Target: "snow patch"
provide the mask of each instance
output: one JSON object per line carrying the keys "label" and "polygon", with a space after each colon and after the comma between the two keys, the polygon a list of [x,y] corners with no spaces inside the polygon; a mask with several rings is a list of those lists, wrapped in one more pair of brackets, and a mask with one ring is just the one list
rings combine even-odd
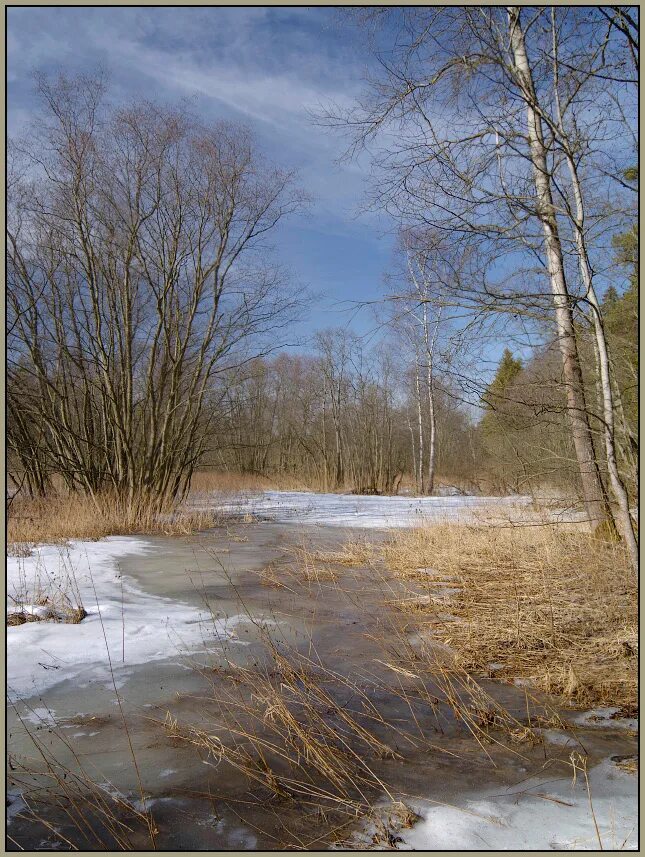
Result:
{"label": "snow patch", "polygon": [[621,710],[617,707],[598,707],[579,714],[572,718],[572,722],[579,725],[590,727],[631,730],[638,731],[638,719],[619,716]]}
{"label": "snow patch", "polygon": [[[232,637],[231,629],[241,617],[214,620],[208,611],[201,612],[194,606],[146,593],[131,579],[119,573],[118,562],[129,555],[142,554],[151,549],[144,539],[132,537],[112,537],[94,542],[73,541],[66,545],[43,545],[36,548],[30,557],[7,557],[7,596],[27,591],[37,584],[51,591],[72,582],[88,615],[78,624],[42,621],[7,627],[7,684],[11,698],[22,698],[39,694],[64,680],[73,679],[82,687],[96,681],[111,684],[110,663],[118,686],[131,674],[128,668],[206,646]],[[8,599],[7,612],[15,611],[15,603]]]}
{"label": "snow patch", "polygon": [[[570,778],[528,780],[523,786],[501,794],[490,791],[470,795],[457,806],[436,805],[428,808],[414,807],[424,818],[410,829],[399,831],[401,849],[426,850],[599,850],[599,842],[590,808],[588,792],[583,777],[578,775],[576,783]],[[638,845],[638,782],[636,776],[620,771],[609,759],[590,770],[589,777],[591,799],[603,849],[636,849]]]}
{"label": "snow patch", "polygon": [[449,521],[470,521],[489,516],[492,510],[497,515],[501,513],[510,520],[525,518],[531,498],[523,496],[497,497],[455,496],[413,497],[336,494],[320,494],[309,492],[265,491],[252,496],[243,497],[232,503],[218,504],[217,508],[227,512],[252,515],[281,523],[308,523],[347,527],[384,528],[419,526],[426,522]]}

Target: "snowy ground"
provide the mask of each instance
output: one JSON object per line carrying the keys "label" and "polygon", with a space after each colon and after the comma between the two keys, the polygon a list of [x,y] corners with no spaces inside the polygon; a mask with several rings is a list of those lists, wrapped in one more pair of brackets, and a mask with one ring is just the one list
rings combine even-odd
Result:
{"label": "snowy ground", "polygon": [[12,698],[36,695],[66,679],[74,679],[81,687],[92,681],[111,681],[110,661],[118,683],[127,675],[128,667],[170,657],[185,649],[206,645],[217,635],[226,636],[236,618],[214,622],[210,614],[200,613],[194,606],[145,593],[128,577],[119,573],[118,560],[124,557],[149,551],[149,545],[142,539],[130,537],[113,537],[94,542],[71,542],[68,546],[43,545],[36,548],[31,556],[24,558],[7,557],[7,612],[16,612],[19,608],[11,596],[30,612],[39,612],[39,605],[31,603],[37,590],[60,602],[63,592],[74,600],[76,590],[88,615],[78,625],[49,621],[32,622],[7,628],[7,687]]}
{"label": "snowy ground", "polygon": [[505,793],[480,792],[463,798],[457,806],[416,807],[423,819],[410,829],[399,832],[403,841],[398,846],[403,850],[437,850],[446,849],[469,850],[633,850],[638,846],[638,807],[637,776],[622,771],[609,759],[590,770],[588,788],[583,774],[579,771],[574,785],[572,777],[558,778],[557,774],[532,779]]}
{"label": "snowy ground", "polygon": [[224,511],[254,515],[281,523],[320,524],[345,527],[378,528],[408,527],[422,524],[427,521],[471,521],[494,515],[516,520],[526,517],[530,498],[521,496],[499,497],[450,496],[416,497],[366,496],[343,494],[318,494],[310,492],[296,492],[266,491],[231,502],[216,504]]}

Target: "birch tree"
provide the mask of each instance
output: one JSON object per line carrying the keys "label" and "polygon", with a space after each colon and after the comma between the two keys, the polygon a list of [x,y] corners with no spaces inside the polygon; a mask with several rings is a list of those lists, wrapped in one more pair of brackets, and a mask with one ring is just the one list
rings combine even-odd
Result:
{"label": "birch tree", "polygon": [[[523,325],[552,320],[560,352],[568,418],[575,451],[577,475],[589,523],[596,528],[615,514],[625,543],[633,548],[619,487],[610,473],[609,486],[615,502],[612,510],[593,443],[592,404],[586,400],[576,326],[589,308],[590,293],[583,280],[581,244],[576,241],[575,183],[562,193],[563,170],[568,169],[554,95],[553,64],[567,69],[573,93],[567,100],[568,123],[586,131],[586,145],[575,151],[574,161],[579,177],[584,171],[586,184],[605,182],[607,190],[589,221],[602,222],[604,236],[616,229],[621,217],[609,183],[621,175],[633,154],[634,118],[633,75],[626,75],[623,66],[626,51],[622,13],[614,8],[609,21],[595,9],[566,9],[567,40],[559,39],[557,59],[553,55],[551,12],[546,8],[445,7],[390,10],[377,17],[389,22],[376,39],[381,71],[355,109],[345,111],[330,107],[321,120],[350,133],[350,153],[370,142],[376,179],[370,201],[409,226],[442,232],[452,242],[471,249],[480,261],[481,274],[452,292],[472,314],[505,315]],[[549,286],[550,295],[539,285],[540,276]]]}

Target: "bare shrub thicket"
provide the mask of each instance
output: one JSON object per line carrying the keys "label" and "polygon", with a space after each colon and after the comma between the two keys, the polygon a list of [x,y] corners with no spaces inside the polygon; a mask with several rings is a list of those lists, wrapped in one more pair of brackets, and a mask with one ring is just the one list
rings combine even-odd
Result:
{"label": "bare shrub thicket", "polygon": [[99,508],[104,494],[122,506],[122,517],[136,519],[143,510],[160,511],[185,494],[193,468],[203,454],[216,403],[222,396],[221,374],[274,346],[298,303],[278,269],[269,262],[265,240],[277,224],[302,202],[291,174],[265,164],[246,129],[226,124],[204,125],[186,112],[140,103],[115,109],[106,104],[100,80],[39,79],[42,110],[28,137],[14,144],[9,182],[8,251],[8,441],[16,482],[35,496],[47,491],[50,474],[59,474],[69,491],[85,493]]}

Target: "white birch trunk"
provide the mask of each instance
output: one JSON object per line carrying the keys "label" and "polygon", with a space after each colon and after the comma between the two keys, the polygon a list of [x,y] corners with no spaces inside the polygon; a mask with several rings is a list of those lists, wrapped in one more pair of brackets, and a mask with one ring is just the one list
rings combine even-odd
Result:
{"label": "white birch trunk", "polygon": [[559,99],[556,30],[553,26],[554,59],[554,85],[559,131],[568,168],[575,202],[575,215],[570,216],[573,224],[581,278],[587,300],[591,306],[603,417],[603,429],[606,457],[611,489],[617,506],[615,517],[618,530],[628,550],[634,570],[638,572],[638,547],[630,514],[628,495],[619,473],[616,455],[613,395],[608,351],[599,302],[594,288],[592,270],[588,254],[584,229],[585,213],[582,189],[577,169],[564,128]]}
{"label": "white birch trunk", "polygon": [[563,375],[566,388],[567,406],[588,520],[594,530],[608,518],[609,512],[605,500],[603,487],[595,455],[584,395],[583,382],[570,302],[565,276],[562,250],[553,200],[541,119],[536,108],[536,96],[523,33],[519,23],[519,7],[507,7],[509,19],[510,41],[518,80],[527,109],[527,129],[537,197],[539,217],[543,228],[547,265],[554,304],[559,345],[563,364]]}
{"label": "white birch trunk", "polygon": [[424,435],[422,411],[422,402],[420,386],[420,372],[418,351],[415,355],[415,383],[417,406],[419,445],[418,443],[419,454],[417,478],[417,489],[418,493],[425,494],[424,469]]}

